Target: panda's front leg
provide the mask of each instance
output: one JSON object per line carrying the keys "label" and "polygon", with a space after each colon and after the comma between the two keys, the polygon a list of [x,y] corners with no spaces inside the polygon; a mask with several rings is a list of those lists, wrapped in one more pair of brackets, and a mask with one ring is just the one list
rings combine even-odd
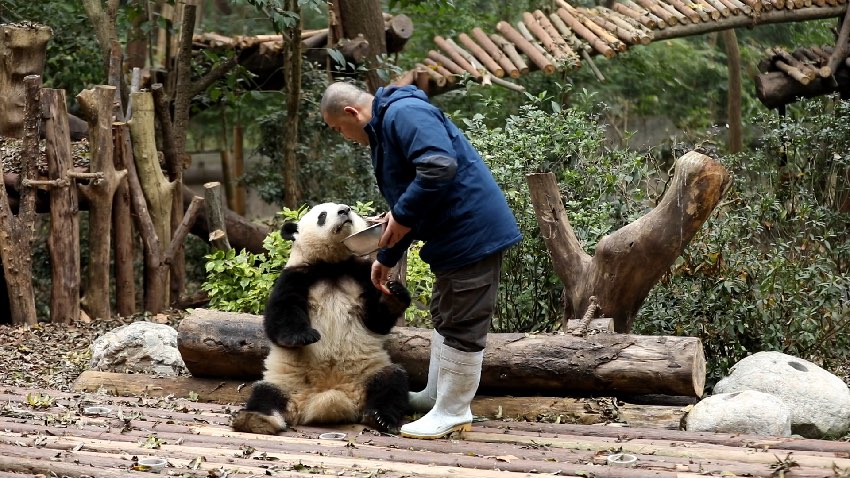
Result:
{"label": "panda's front leg", "polygon": [[383,334],[388,334],[391,329],[411,303],[411,297],[409,291],[399,282],[391,281],[386,284],[391,294],[385,294],[372,287],[370,288],[371,300],[367,300],[366,316],[364,320],[365,326],[370,330],[376,333]]}
{"label": "panda's front leg", "polygon": [[289,348],[302,347],[317,342],[321,337],[320,333],[311,326],[309,315],[309,289],[312,283],[307,275],[298,270],[284,270],[276,282],[272,290],[264,312],[264,327],[267,337],[274,343],[282,347]]}
{"label": "panda's front leg", "polygon": [[244,408],[233,416],[231,425],[234,431],[270,435],[275,435],[287,428],[284,416],[289,397],[281,388],[267,381],[260,381],[253,385],[251,395]]}
{"label": "panda's front leg", "polygon": [[383,368],[369,379],[366,385],[364,407],[361,423],[373,429],[394,434],[398,432],[404,418],[410,412],[409,397],[409,384],[407,372],[399,364],[392,364]]}

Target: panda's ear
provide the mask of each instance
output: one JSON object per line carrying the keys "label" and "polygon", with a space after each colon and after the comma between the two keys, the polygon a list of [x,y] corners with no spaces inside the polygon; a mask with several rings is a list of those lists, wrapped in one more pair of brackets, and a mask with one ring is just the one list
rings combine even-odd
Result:
{"label": "panda's ear", "polygon": [[291,240],[295,241],[295,235],[298,231],[298,224],[293,222],[287,222],[282,226],[281,231],[281,235],[284,239]]}

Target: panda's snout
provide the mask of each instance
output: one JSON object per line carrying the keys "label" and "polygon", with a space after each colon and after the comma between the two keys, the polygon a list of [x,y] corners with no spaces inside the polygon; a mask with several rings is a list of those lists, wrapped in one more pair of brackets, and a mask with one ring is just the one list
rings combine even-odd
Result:
{"label": "panda's snout", "polygon": [[344,216],[348,216],[350,214],[351,210],[352,209],[348,206],[341,206],[339,210],[338,211],[338,215]]}

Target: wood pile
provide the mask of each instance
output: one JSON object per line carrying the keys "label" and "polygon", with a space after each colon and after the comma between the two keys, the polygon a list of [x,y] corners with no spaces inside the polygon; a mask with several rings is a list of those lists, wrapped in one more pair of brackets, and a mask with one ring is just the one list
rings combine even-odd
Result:
{"label": "wood pile", "polygon": [[434,94],[453,88],[458,79],[465,76],[483,84],[494,84],[517,90],[523,88],[505,78],[516,78],[530,68],[549,74],[559,71],[579,69],[585,63],[595,70],[591,56],[600,55],[609,59],[635,45],[644,45],[654,41],[693,35],[739,27],[752,27],[758,24],[798,21],[842,16],[847,9],[847,0],[619,0],[611,7],[575,7],[562,0],[556,0],[554,12],[537,11],[524,13],[516,24],[501,21],[490,34],[477,27],[472,32],[459,34],[457,40],[441,36],[434,37],[435,49],[429,52],[427,58],[396,80],[395,84],[416,84]]}
{"label": "wood pile", "polygon": [[[361,426],[301,427],[273,437],[232,432],[228,426],[235,406],[202,403],[193,397],[115,397],[102,394],[72,394],[46,390],[0,389],[0,476],[12,478],[20,476],[124,477],[148,470],[139,464],[142,458],[159,457],[168,461],[164,475],[190,477],[311,476],[452,477],[498,478],[541,474],[572,477],[669,478],[695,478],[705,476],[783,476],[806,477],[845,476],[850,470],[850,443],[836,441],[688,432],[678,430],[493,420],[475,421],[472,431],[441,440],[415,440],[375,433]],[[609,456],[619,453],[632,454],[637,460],[630,468],[607,465]],[[343,433],[342,438],[322,437],[327,432]],[[105,407],[102,414],[92,413],[91,406]]]}

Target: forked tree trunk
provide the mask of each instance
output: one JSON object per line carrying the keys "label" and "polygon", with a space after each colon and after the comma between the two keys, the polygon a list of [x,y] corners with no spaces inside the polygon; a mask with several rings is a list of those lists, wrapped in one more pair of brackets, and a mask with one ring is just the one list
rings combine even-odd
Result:
{"label": "forked tree trunk", "polygon": [[64,90],[43,89],[42,108],[46,120],[47,158],[49,179],[55,184],[50,192],[50,208],[51,222],[50,235],[48,240],[51,262],[51,293],[50,320],[54,323],[70,323],[80,318],[80,262],[79,202],[76,182],[68,174],[73,168],[73,164],[66,107],[66,98]]}
{"label": "forked tree trunk", "polygon": [[89,263],[87,269],[87,286],[82,301],[83,307],[91,317],[106,319],[111,318],[110,291],[110,261],[113,197],[121,181],[126,175],[126,170],[117,171],[114,166],[113,157],[112,113],[116,90],[114,86],[98,86],[93,89],[84,90],[77,97],[89,123],[91,148],[90,173],[96,175],[88,185],[80,186],[80,190],[89,202]]}
{"label": "forked tree trunk", "polygon": [[30,75],[41,75],[45,64],[46,46],[52,35],[51,29],[45,26],[28,24],[2,24],[0,28],[0,136],[22,138],[24,133],[24,124],[25,88],[21,79]]}
{"label": "forked tree trunk", "polygon": [[[175,183],[169,181],[162,172],[156,147],[154,124],[154,105],[152,95],[147,92],[137,92],[131,94],[133,116],[129,123],[132,139],[136,170],[152,222],[156,238],[161,248],[167,247],[171,240],[171,231],[172,197],[175,190]],[[162,263],[149,253],[145,254],[145,290],[148,291],[150,287],[155,287],[154,282],[163,281],[159,269]],[[162,298],[146,294],[145,309],[149,311],[159,311],[168,303],[167,287]],[[149,238],[147,244],[151,243]]]}
{"label": "forked tree trunk", "polygon": [[25,104],[23,116],[23,146],[21,155],[23,176],[20,201],[17,216],[12,214],[5,188],[0,188],[0,250],[5,278],[7,285],[12,323],[34,325],[37,321],[34,291],[32,281],[32,247],[35,236],[35,200],[36,190],[26,182],[36,177],[39,142],[39,126],[41,119],[40,95],[41,79],[38,75],[30,75],[23,79]]}
{"label": "forked tree trunk", "polygon": [[552,258],[555,271],[564,284],[566,302],[564,322],[582,317],[590,302],[590,296],[596,296],[603,315],[614,319],[616,332],[628,333],[640,307],[651,289],[679,256],[695,233],[708,218],[731,182],[730,175],[720,163],[705,155],[692,151],[677,159],[668,190],[653,211],[600,240],[592,257],[585,253],[569,223],[554,176],[550,173],[531,174],[527,178],[538,223]]}

